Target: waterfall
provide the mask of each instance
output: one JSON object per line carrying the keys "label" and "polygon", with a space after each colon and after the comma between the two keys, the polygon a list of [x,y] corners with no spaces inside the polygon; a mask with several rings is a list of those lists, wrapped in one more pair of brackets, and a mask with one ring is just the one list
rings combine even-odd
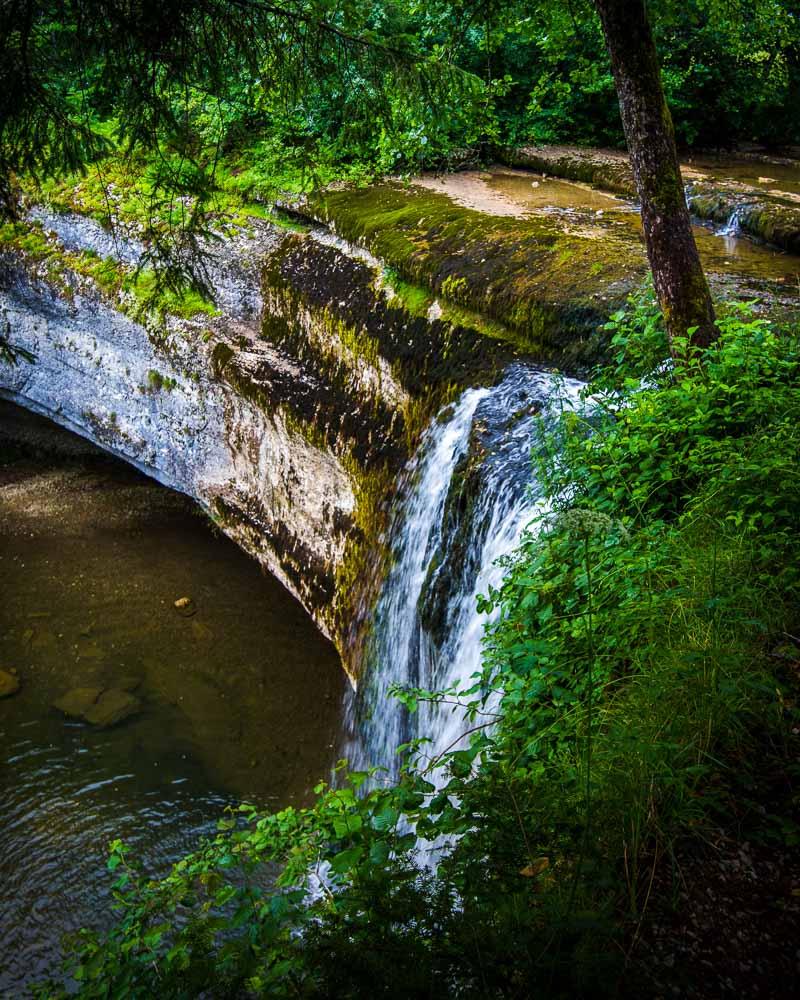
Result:
{"label": "waterfall", "polygon": [[440,690],[468,681],[481,667],[481,639],[488,616],[477,613],[476,597],[501,584],[504,570],[497,560],[513,551],[542,501],[532,475],[531,452],[534,423],[564,401],[575,401],[582,384],[528,365],[513,364],[494,388],[470,389],[432,422],[409,469],[389,540],[394,559],[377,605],[360,689],[349,696],[350,741],[345,753],[353,767],[377,764],[397,769],[396,746],[419,736],[429,737],[432,757],[456,743],[467,726],[459,709],[425,704],[412,716],[388,691],[394,685]]}
{"label": "waterfall", "polygon": [[735,237],[741,235],[740,212],[740,207],[735,207],[726,224],[718,230],[718,235],[725,237]]}
{"label": "waterfall", "polygon": [[[742,236],[741,219],[741,210],[742,206],[736,206],[733,210],[725,223],[715,230],[716,235],[728,238],[736,238]],[[691,215],[693,211],[693,203],[695,195],[694,191],[694,187],[692,183],[684,184],[684,193],[686,204]]]}

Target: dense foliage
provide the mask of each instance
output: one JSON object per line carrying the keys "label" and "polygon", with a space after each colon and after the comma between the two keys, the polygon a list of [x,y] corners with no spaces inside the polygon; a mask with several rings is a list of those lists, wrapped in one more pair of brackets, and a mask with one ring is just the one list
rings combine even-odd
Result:
{"label": "dense foliage", "polygon": [[[679,145],[729,148],[737,142],[756,141],[780,145],[797,140],[800,130],[798,99],[800,92],[800,6],[790,2],[726,0],[654,0],[648,5],[662,64],[662,75]],[[502,131],[511,145],[535,141],[621,146],[622,139],[616,96],[598,19],[590,2],[578,0],[567,4],[521,5],[515,18],[508,20],[498,17],[497,48],[492,58],[493,73],[513,80],[506,98],[497,102]]]}
{"label": "dense foliage", "polygon": [[[623,144],[617,102],[597,15],[590,0],[557,3],[391,0],[288,0],[270,5],[253,0],[161,0],[4,0],[0,5],[0,176],[22,170],[45,175],[86,165],[113,142],[125,148],[158,149],[164,188],[202,195],[217,162],[230,151],[248,149],[248,161],[266,160],[273,176],[295,164],[367,164],[380,171],[435,164],[490,145],[550,141]],[[783,144],[800,140],[800,8],[791,0],[652,0],[650,12],[662,57],[665,84],[681,144],[713,146],[753,140]],[[113,136],[101,123],[114,122]]]}
{"label": "dense foliage", "polygon": [[[470,689],[445,694],[465,707],[466,742],[431,761],[423,743],[408,749],[408,762],[397,785],[363,773],[345,775],[335,789],[321,786],[315,808],[260,815],[247,805],[220,825],[220,833],[158,881],[147,880],[119,842],[110,856],[121,920],[106,936],[81,935],[71,969],[84,997],[169,997],[262,995],[272,997],[593,996],[614,993],[623,962],[626,921],[640,917],[652,871],[684,839],[719,821],[739,824],[753,836],[797,844],[798,830],[789,817],[798,777],[790,764],[798,651],[770,656],[798,631],[800,577],[796,514],[800,497],[800,340],[737,307],[720,320],[721,338],[698,359],[668,362],[662,321],[647,296],[612,319],[617,363],[597,375],[580,407],[570,403],[542,422],[535,461],[551,507],[526,534],[500,590],[484,599],[500,613],[486,638],[484,669]],[[783,796],[771,811],[753,802],[751,772],[780,774]],[[439,694],[403,692],[408,706]]]}

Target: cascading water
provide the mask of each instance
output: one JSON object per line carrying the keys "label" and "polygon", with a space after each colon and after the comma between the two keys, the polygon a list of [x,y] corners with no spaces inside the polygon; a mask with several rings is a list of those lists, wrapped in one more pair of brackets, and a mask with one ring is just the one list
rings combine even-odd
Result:
{"label": "cascading water", "polygon": [[395,560],[377,604],[375,622],[361,686],[349,705],[351,741],[346,752],[352,766],[377,764],[395,769],[397,745],[419,736],[429,737],[431,758],[458,742],[466,727],[462,713],[447,705],[425,705],[412,717],[388,691],[395,685],[441,690],[469,680],[480,668],[482,635],[488,616],[477,612],[477,597],[501,583],[504,570],[497,560],[516,549],[523,530],[543,501],[532,480],[531,461],[534,422],[566,399],[575,400],[582,384],[530,366],[517,364],[510,367],[497,387],[467,390],[455,405],[441,413],[429,428],[409,473],[406,495],[399,508],[390,540]]}
{"label": "cascading water", "polygon": [[733,211],[727,222],[722,228],[718,230],[718,235],[725,237],[736,237],[741,235],[740,207],[736,207]]}

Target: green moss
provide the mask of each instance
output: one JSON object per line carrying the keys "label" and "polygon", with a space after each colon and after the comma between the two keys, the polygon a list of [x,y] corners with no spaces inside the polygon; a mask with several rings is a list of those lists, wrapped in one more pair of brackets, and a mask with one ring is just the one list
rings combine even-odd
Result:
{"label": "green moss", "polygon": [[[411,438],[420,428],[416,421],[424,421],[452,391],[452,387],[492,379],[516,354],[506,343],[492,343],[472,324],[460,325],[466,314],[428,320],[428,297],[410,285],[404,290],[414,292],[410,308],[406,294],[387,297],[385,288],[376,288],[376,269],[336,248],[299,238],[289,238],[271,256],[264,270],[264,297],[269,306],[264,329],[265,338],[288,349],[292,355],[304,361],[347,399],[358,393],[364,410],[371,395],[373,428],[383,408],[387,421],[396,421],[399,407]],[[392,381],[410,401],[397,400],[395,389],[385,403],[381,380],[388,367]],[[372,368],[372,389],[365,389],[355,373],[358,364]]]}
{"label": "green moss", "polygon": [[178,293],[160,286],[155,273],[148,269],[136,270],[111,258],[102,258],[93,250],[74,251],[65,249],[54,237],[48,236],[40,222],[9,222],[0,227],[0,246],[12,251],[26,263],[37,267],[37,275],[52,285],[67,299],[73,295],[74,275],[88,280],[115,308],[137,320],[145,320],[152,314],[190,318],[201,314],[217,315],[219,311],[197,293],[189,290]]}
{"label": "green moss", "polygon": [[[563,232],[546,219],[495,217],[460,207],[443,194],[386,183],[366,189],[329,191],[310,200],[309,212],[350,241],[367,247],[411,285],[424,287],[453,306],[465,308],[494,322],[490,333],[545,361],[587,362],[597,355],[596,330],[611,308],[643,277],[647,266],[636,246]],[[603,299],[599,296],[597,274],[603,273]]]}
{"label": "green moss", "polygon": [[460,296],[466,296],[469,291],[469,286],[465,278],[451,275],[442,281],[441,288],[442,295],[457,302]]}
{"label": "green moss", "polygon": [[434,299],[429,289],[404,281],[398,277],[394,278],[390,277],[391,288],[410,314],[415,317],[426,316],[430,307],[433,303]]}
{"label": "green moss", "polygon": [[386,466],[366,471],[351,460],[343,462],[355,487],[356,501],[352,524],[348,532],[344,555],[335,573],[335,592],[338,596],[331,620],[331,627],[346,669],[353,676],[357,676],[358,667],[363,664],[363,647],[374,622],[374,607],[387,572],[391,554],[387,543],[388,513],[391,499],[397,487],[396,472]]}
{"label": "green moss", "polygon": [[[180,200],[164,194],[159,181],[161,164],[143,153],[131,156],[117,150],[89,165],[83,170],[40,181],[28,176],[20,179],[22,190],[31,201],[48,203],[55,210],[74,212],[93,219],[105,227],[114,223],[135,231],[162,230],[182,222],[186,207]],[[306,227],[273,205],[278,193],[295,194],[302,190],[302,184],[293,176],[266,178],[256,163],[245,164],[247,153],[240,152],[237,159],[222,159],[217,165],[204,207],[209,219],[217,219],[222,225],[246,229],[252,219],[266,219],[278,227],[291,231],[303,231]]]}
{"label": "green moss", "polygon": [[150,369],[147,374],[147,388],[152,392],[158,392],[162,391],[170,392],[177,387],[177,383],[176,379],[163,375],[156,370]]}
{"label": "green moss", "polygon": [[197,292],[191,289],[183,289],[179,293],[160,285],[156,274],[149,269],[138,271],[126,271],[122,284],[122,290],[131,294],[139,305],[141,311],[155,311],[161,314],[167,314],[181,318],[190,318],[204,314],[210,316],[219,315],[219,310],[210,302]]}
{"label": "green moss", "polygon": [[219,342],[215,346],[212,352],[212,370],[217,377],[221,376],[229,362],[234,356],[235,352],[229,345],[223,342]]}

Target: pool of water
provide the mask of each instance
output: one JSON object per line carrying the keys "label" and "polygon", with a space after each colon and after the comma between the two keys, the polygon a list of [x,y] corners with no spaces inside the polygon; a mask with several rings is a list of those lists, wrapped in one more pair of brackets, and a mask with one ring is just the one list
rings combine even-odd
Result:
{"label": "pool of water", "polygon": [[[117,836],[129,843],[150,872],[159,873],[213,829],[226,806],[247,799],[267,808],[308,802],[316,780],[329,775],[339,738],[344,676],[336,653],[287,591],[219,533],[188,501],[36,417],[0,401],[0,669],[16,669],[22,690],[0,701],[0,997],[23,996],[26,984],[59,971],[62,935],[81,926],[104,926],[111,917],[106,856],[108,842]],[[51,704],[68,690],[80,686],[112,687],[133,685],[143,711],[112,728],[101,730],[64,718]],[[197,613],[183,618],[173,602],[190,596]]]}

